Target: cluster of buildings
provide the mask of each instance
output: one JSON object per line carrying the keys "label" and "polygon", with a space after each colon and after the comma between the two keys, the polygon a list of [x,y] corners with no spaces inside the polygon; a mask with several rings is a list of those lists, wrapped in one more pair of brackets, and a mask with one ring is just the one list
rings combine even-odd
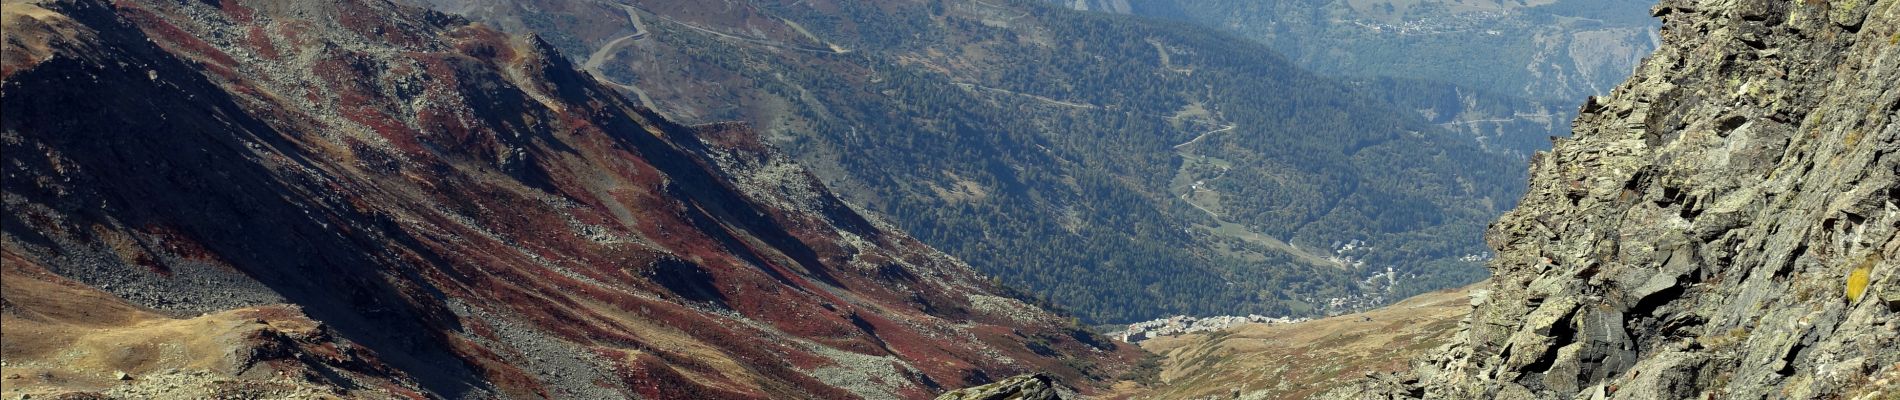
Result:
{"label": "cluster of buildings", "polygon": [[[1268,317],[1255,314],[1244,316],[1228,316],[1194,317],[1183,315],[1128,324],[1125,329],[1107,333],[1111,337],[1129,343],[1135,343],[1152,338],[1222,330],[1233,326],[1252,323],[1277,324],[1304,322],[1309,318]],[[1386,267],[1383,272],[1377,272],[1363,278],[1361,283],[1376,290],[1347,296],[1320,299],[1308,297],[1301,300],[1317,306],[1328,315],[1335,315],[1366,310],[1385,304],[1386,294],[1391,292],[1400,278],[1399,274],[1393,267]],[[1369,244],[1359,239],[1348,242],[1335,242],[1331,248],[1332,252],[1328,257],[1329,261],[1356,269],[1365,268],[1365,262],[1357,256],[1372,250]],[[1485,261],[1492,257],[1487,253],[1476,253],[1459,257],[1465,261]]]}
{"label": "cluster of buildings", "polygon": [[1327,256],[1327,260],[1336,264],[1346,267],[1356,269],[1361,268],[1365,266],[1365,262],[1355,255],[1356,250],[1358,255],[1369,251],[1369,247],[1363,240],[1354,240],[1350,242],[1335,242],[1332,248],[1332,254]]}
{"label": "cluster of buildings", "polygon": [[1305,322],[1307,318],[1268,317],[1259,315],[1249,315],[1247,316],[1223,316],[1203,317],[1177,316],[1129,324],[1125,330],[1110,333],[1109,335],[1125,342],[1134,343],[1157,337],[1221,330],[1232,326],[1253,323],[1278,324]]}
{"label": "cluster of buildings", "polygon": [[1453,13],[1448,17],[1432,19],[1423,19],[1390,23],[1369,19],[1355,19],[1343,21],[1378,33],[1389,33],[1403,36],[1437,34],[1457,32],[1480,32],[1492,36],[1502,35],[1500,31],[1492,29],[1499,21],[1509,16],[1506,12],[1488,11],[1490,12]]}

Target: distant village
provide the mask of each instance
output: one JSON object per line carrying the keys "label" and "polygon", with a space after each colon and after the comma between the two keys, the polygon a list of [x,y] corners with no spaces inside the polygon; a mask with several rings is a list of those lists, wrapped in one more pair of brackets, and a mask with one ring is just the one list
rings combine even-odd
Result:
{"label": "distant village", "polygon": [[[1245,316],[1225,316],[1195,317],[1182,315],[1129,324],[1124,329],[1105,333],[1109,336],[1131,344],[1159,337],[1216,331],[1239,325],[1252,323],[1271,324],[1286,324],[1309,321],[1309,318],[1270,317],[1254,314]],[[1305,297],[1300,300],[1319,306],[1328,316],[1364,311],[1388,304],[1386,294],[1391,293],[1402,278],[1416,278],[1415,274],[1402,275],[1388,266],[1382,272],[1377,272],[1363,278],[1361,283],[1372,290],[1343,297],[1322,298]],[[1353,269],[1365,269],[1366,265],[1362,258],[1372,247],[1363,240],[1332,243],[1330,255],[1325,256],[1329,261]],[[1492,256],[1488,253],[1473,253],[1458,258],[1464,262],[1487,262]]]}
{"label": "distant village", "polygon": [[1200,318],[1187,316],[1177,316],[1130,324],[1125,330],[1109,333],[1110,336],[1128,343],[1134,343],[1158,337],[1220,330],[1237,325],[1253,323],[1276,324],[1287,324],[1307,321],[1307,318],[1268,317],[1259,315],[1249,315],[1247,316],[1216,316]]}
{"label": "distant village", "polygon": [[1473,32],[1480,32],[1492,36],[1497,36],[1503,33],[1496,29],[1511,13],[1491,11],[1488,12],[1454,13],[1438,18],[1430,18],[1389,23],[1373,19],[1349,19],[1341,21],[1378,33],[1395,34],[1401,36],[1430,35],[1435,34]]}

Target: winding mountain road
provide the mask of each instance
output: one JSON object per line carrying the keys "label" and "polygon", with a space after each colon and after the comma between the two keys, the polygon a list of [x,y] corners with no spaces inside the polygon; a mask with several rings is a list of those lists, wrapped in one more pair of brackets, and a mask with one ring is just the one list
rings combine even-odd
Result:
{"label": "winding mountain road", "polygon": [[1194,144],[1211,135],[1217,133],[1229,131],[1237,128],[1238,124],[1229,124],[1228,126],[1202,133],[1189,141],[1173,146],[1173,148],[1178,149]]}
{"label": "winding mountain road", "polygon": [[633,33],[607,42],[593,52],[589,56],[582,64],[582,70],[586,71],[602,82],[633,93],[642,104],[657,109],[656,104],[646,93],[635,85],[618,82],[600,71],[600,67],[614,58],[621,46],[633,41],[644,39],[649,35],[649,30],[639,16],[639,10],[629,5],[620,5],[626,13],[630,23],[634,29]]}
{"label": "winding mountain road", "polygon": [[1005,89],[995,88],[971,83],[959,82],[955,82],[952,84],[969,89],[980,89],[1023,97],[1054,105],[1086,109],[1100,109],[1101,107],[1093,104],[1079,103],[1064,101],[1038,95],[1018,92]]}

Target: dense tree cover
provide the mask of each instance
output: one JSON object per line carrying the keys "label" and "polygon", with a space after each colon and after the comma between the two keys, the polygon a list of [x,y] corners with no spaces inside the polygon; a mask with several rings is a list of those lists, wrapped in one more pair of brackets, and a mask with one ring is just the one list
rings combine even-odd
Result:
{"label": "dense tree cover", "polygon": [[[1327,299],[1435,289],[1474,281],[1483,269],[1456,258],[1482,252],[1481,231],[1490,218],[1515,201],[1524,171],[1511,157],[1483,151],[1469,138],[1440,129],[1397,101],[1418,96],[1374,94],[1363,84],[1323,78],[1295,66],[1259,44],[1187,24],[1067,11],[1030,1],[919,2],[838,1],[825,11],[787,1],[754,1],[760,11],[785,19],[852,52],[841,54],[795,50],[728,38],[651,18],[653,45],[604,71],[617,80],[646,86],[683,85],[705,89],[670,100],[694,105],[701,120],[745,119],[768,131],[783,148],[816,167],[834,189],[981,270],[1096,323],[1124,322],[1177,314],[1309,315],[1336,310]],[[1354,254],[1365,266],[1345,267],[1324,259],[1337,241],[1368,243]],[[1404,277],[1396,287],[1364,282],[1390,266]]]}
{"label": "dense tree cover", "polygon": [[1448,83],[1415,79],[1376,77],[1356,80],[1366,93],[1386,100],[1403,109],[1423,110],[1430,122],[1471,136],[1483,142],[1487,151],[1509,154],[1526,160],[1531,153],[1549,149],[1551,137],[1567,137],[1581,100],[1534,100],[1461,87]]}

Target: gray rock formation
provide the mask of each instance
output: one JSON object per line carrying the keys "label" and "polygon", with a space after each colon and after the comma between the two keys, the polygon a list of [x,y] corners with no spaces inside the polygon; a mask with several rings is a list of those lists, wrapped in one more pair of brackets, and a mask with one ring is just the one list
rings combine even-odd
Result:
{"label": "gray rock formation", "polygon": [[939,396],[936,400],[1062,400],[1072,397],[1063,394],[1062,388],[1055,384],[1053,378],[1044,374],[1038,373],[1013,377],[995,383],[952,391]]}
{"label": "gray rock formation", "polygon": [[1519,207],[1492,226],[1487,239],[1497,251],[1493,281],[1455,342],[1419,364],[1413,376],[1383,376],[1337,398],[1507,398],[1514,399],[1863,398],[1900,391],[1899,286],[1895,260],[1900,258],[1900,180],[1900,123],[1900,0],[1664,0],[1653,12],[1664,20],[1664,44],[1626,84],[1583,106],[1574,139],[1558,140],[1553,151],[1533,158],[1531,188]]}

